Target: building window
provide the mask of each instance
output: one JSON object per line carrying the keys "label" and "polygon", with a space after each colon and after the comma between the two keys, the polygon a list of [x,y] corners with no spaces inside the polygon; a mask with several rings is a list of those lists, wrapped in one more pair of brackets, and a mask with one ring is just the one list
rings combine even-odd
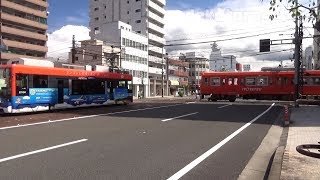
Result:
{"label": "building window", "polygon": [[142,1],[140,0],[136,0],[136,2]]}
{"label": "building window", "polygon": [[141,34],[141,31],[137,31],[137,33]]}
{"label": "building window", "polygon": [[98,11],[99,9],[97,6],[95,9],[94,7],[94,11]]}
{"label": "building window", "polygon": [[[128,12],[127,10],[127,14],[130,14],[129,10]],[[128,23],[129,25],[129,22]]]}
{"label": "building window", "polygon": [[97,59],[97,55],[93,55],[93,58],[94,60]]}
{"label": "building window", "polygon": [[129,4],[129,0],[127,2],[127,4]]}
{"label": "building window", "polygon": [[141,23],[141,20],[137,20],[136,23]]}
{"label": "building window", "polygon": [[124,38],[122,38],[122,45],[125,45],[126,41],[126,39]]}
{"label": "building window", "polygon": [[99,19],[99,17],[97,17],[96,16],[95,21],[98,21]]}
{"label": "building window", "polygon": [[142,11],[140,10],[142,9],[138,9],[134,11],[137,13]]}

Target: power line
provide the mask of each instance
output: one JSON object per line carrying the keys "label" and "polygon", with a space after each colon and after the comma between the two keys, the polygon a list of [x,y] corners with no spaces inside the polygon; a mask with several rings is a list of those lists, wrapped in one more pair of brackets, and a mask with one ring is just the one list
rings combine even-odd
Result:
{"label": "power line", "polygon": [[188,43],[181,43],[173,44],[165,45],[166,47],[177,46],[191,45],[202,44],[206,44],[216,42],[228,41],[233,40],[237,40],[246,38],[255,37],[259,36],[264,35],[270,34],[278,32],[284,32],[282,31],[273,31],[275,32],[266,33],[262,33],[253,35],[243,36],[231,38],[216,40],[198,42]]}

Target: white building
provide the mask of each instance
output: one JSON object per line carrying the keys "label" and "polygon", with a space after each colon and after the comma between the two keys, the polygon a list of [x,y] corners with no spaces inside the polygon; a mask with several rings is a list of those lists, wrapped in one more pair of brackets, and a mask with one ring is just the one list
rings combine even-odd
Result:
{"label": "white building", "polygon": [[243,71],[246,72],[251,71],[251,65],[249,64],[244,64],[243,67]]}
{"label": "white building", "polygon": [[213,71],[237,71],[237,64],[236,57],[232,55],[222,56],[221,54],[221,50],[218,48],[216,43],[215,43],[213,44],[212,45],[212,50],[210,56],[210,70]]}
{"label": "white building", "polygon": [[124,69],[129,71],[133,76],[133,88],[134,96],[138,96],[138,92],[143,92],[144,96],[145,97],[149,96],[149,91],[148,68],[148,38],[141,34],[132,31],[132,27],[129,25],[120,21],[103,24],[100,26],[100,30],[95,33],[92,38],[98,39],[112,45],[112,44],[121,49],[121,60],[119,66]]}
{"label": "white building", "polygon": [[[148,51],[148,59],[149,73],[148,73],[150,89],[150,95],[154,96],[159,94],[161,92],[162,72],[162,68],[167,69],[162,66],[166,65],[162,59],[165,53],[164,47],[165,43],[164,34],[164,21],[166,0],[90,0],[90,26],[91,30],[90,34],[91,38],[95,38],[97,34],[104,34],[104,37],[109,36],[116,39],[120,39],[119,34],[112,31],[108,32],[108,34],[104,33],[105,28],[108,23],[121,21],[132,26],[132,30],[147,37]],[[165,80],[165,86],[168,87],[168,82]],[[166,95],[168,88],[164,88]],[[125,26],[123,24],[124,29],[125,31]],[[163,77],[166,77],[165,73]]]}
{"label": "white building", "polygon": [[306,70],[308,70],[314,69],[314,63],[313,54],[313,50],[312,46],[310,46],[306,48],[304,52],[303,60],[302,64],[304,68],[305,66]]}

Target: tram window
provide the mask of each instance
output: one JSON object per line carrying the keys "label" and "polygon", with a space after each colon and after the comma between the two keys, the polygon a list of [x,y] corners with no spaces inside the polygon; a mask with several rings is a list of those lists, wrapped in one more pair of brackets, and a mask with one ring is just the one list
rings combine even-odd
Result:
{"label": "tram window", "polygon": [[211,78],[211,86],[220,86],[220,78]]}
{"label": "tram window", "polygon": [[244,79],[241,79],[241,85],[242,85],[246,84],[244,83]]}
{"label": "tram window", "polygon": [[207,87],[208,85],[208,78],[205,78],[204,81],[204,83]]}
{"label": "tram window", "polygon": [[313,82],[313,85],[320,85],[320,78],[318,77],[314,77],[312,78]]}
{"label": "tram window", "polygon": [[303,78],[303,84],[308,85],[308,78]]}
{"label": "tram window", "polygon": [[277,79],[277,85],[281,85],[281,78],[279,76]]}
{"label": "tram window", "polygon": [[254,77],[247,77],[246,80],[246,85],[252,86],[256,85],[256,78]]}
{"label": "tram window", "polygon": [[268,78],[266,77],[259,77],[258,76],[257,81],[259,84],[257,85],[262,86],[267,86],[268,84]]}
{"label": "tram window", "polygon": [[16,82],[17,96],[28,96],[28,75],[20,74],[19,73],[16,77]]}
{"label": "tram window", "polygon": [[283,84],[286,85],[288,84],[288,79],[289,78],[285,77],[283,79]]}
{"label": "tram window", "polygon": [[233,83],[233,78],[229,78],[228,81],[228,85],[232,85]]}
{"label": "tram window", "polygon": [[33,87],[36,88],[48,88],[48,76],[36,75],[34,75],[33,78]]}
{"label": "tram window", "polygon": [[238,85],[238,78],[234,78],[234,85]]}
{"label": "tram window", "polygon": [[105,84],[103,81],[95,80],[86,81],[84,80],[73,80],[72,83],[72,94],[75,95],[83,95],[100,94],[105,94]]}
{"label": "tram window", "polygon": [[226,83],[226,79],[222,79],[222,85],[225,85]]}
{"label": "tram window", "polygon": [[269,80],[269,85],[272,85],[273,84],[272,79],[271,77]]}

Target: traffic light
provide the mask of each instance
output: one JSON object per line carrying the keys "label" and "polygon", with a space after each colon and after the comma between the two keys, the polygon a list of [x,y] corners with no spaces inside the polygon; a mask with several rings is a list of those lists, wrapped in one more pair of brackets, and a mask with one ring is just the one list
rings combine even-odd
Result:
{"label": "traffic light", "polygon": [[270,52],[270,41],[271,43],[270,39],[261,39],[260,42],[260,52]]}

